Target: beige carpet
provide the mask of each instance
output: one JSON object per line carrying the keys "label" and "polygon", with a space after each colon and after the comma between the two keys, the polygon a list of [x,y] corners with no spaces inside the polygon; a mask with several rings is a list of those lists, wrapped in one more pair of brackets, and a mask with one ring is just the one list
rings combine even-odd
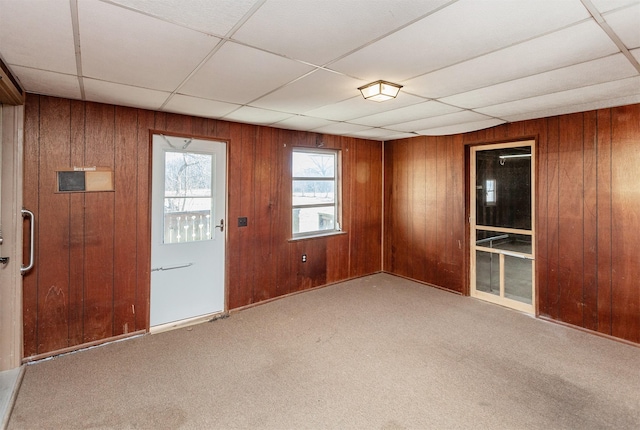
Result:
{"label": "beige carpet", "polygon": [[434,289],[386,274],[378,274],[294,296],[235,313],[226,319],[156,335],[149,335],[29,365],[9,423],[9,429],[474,429],[640,429],[640,348],[627,345],[540,320],[490,304]]}

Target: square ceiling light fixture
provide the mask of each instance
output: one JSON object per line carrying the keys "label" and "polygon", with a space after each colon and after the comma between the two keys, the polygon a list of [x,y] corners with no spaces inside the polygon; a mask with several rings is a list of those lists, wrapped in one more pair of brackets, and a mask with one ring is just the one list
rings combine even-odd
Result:
{"label": "square ceiling light fixture", "polygon": [[403,85],[401,85],[382,80],[378,80],[358,88],[365,99],[380,102],[392,99],[396,97]]}

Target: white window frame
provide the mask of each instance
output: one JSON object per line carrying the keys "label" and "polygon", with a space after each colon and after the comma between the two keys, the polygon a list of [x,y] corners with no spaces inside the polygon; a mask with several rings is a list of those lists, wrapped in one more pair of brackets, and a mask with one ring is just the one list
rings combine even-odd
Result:
{"label": "white window frame", "polygon": [[[291,192],[292,199],[291,218],[291,230],[293,239],[297,239],[318,236],[324,236],[341,233],[341,201],[342,197],[341,186],[341,155],[340,150],[334,149],[326,149],[297,147],[292,149],[291,166],[292,177],[291,182],[292,189]],[[334,183],[334,204],[311,204],[293,205],[294,182],[303,180],[306,181],[329,181]],[[334,206],[334,229],[317,230],[294,233],[294,211],[298,209],[316,207],[325,207],[328,206]],[[328,155],[334,155],[334,173],[333,177],[321,177],[293,176],[295,170],[293,165],[294,161],[293,153],[306,153]]]}
{"label": "white window frame", "polygon": [[486,179],[485,184],[485,206],[495,206],[497,202],[497,183],[496,179]]}

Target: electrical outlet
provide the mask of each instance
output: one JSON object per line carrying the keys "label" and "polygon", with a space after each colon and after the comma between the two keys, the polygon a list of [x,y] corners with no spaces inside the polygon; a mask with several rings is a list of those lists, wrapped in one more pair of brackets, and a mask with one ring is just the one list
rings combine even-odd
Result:
{"label": "electrical outlet", "polygon": [[307,256],[306,254],[302,254],[301,262],[302,261],[304,263],[308,262],[307,261]]}
{"label": "electrical outlet", "polygon": [[248,225],[248,221],[247,217],[238,217],[238,227],[245,227]]}

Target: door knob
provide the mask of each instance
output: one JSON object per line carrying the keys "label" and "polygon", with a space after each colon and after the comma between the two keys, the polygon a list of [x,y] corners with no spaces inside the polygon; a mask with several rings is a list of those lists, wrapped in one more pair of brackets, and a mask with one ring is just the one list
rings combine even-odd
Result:
{"label": "door knob", "polygon": [[8,264],[10,258],[8,257],[0,257],[0,264],[4,265]]}
{"label": "door knob", "polygon": [[224,230],[224,219],[221,219],[220,221],[220,225],[216,225],[215,228],[220,228],[220,231],[223,232]]}

